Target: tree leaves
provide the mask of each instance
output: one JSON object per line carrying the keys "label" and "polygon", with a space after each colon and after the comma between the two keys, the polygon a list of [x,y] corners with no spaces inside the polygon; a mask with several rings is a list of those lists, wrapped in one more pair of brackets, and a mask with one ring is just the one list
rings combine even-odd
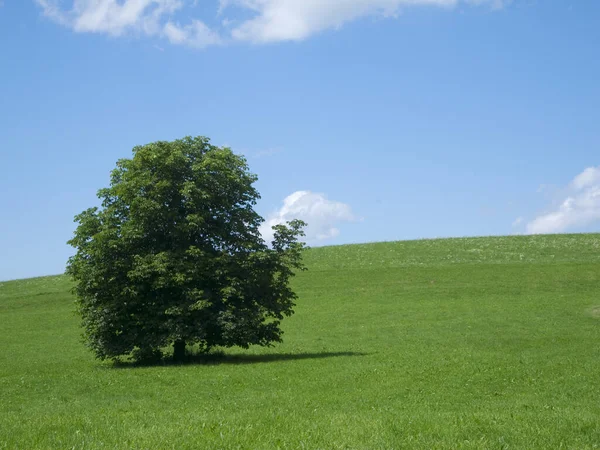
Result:
{"label": "tree leaves", "polygon": [[258,178],[250,172],[245,159],[226,148],[215,147],[204,137],[186,138],[170,142],[158,142],[133,148],[133,159],[120,159],[111,174],[111,186],[97,191],[103,207],[88,209],[75,217],[78,226],[69,244],[78,250],[68,263],[67,272],[74,278],[79,311],[89,347],[102,359],[115,359],[129,355],[135,358],[153,357],[165,347],[181,340],[201,347],[265,345],[281,341],[280,320],[292,314],[296,295],[288,285],[295,270],[302,269],[301,256],[303,244],[297,241],[305,224],[299,221],[275,227],[274,239],[269,248],[258,231],[263,220],[252,208],[260,197],[253,185]]}

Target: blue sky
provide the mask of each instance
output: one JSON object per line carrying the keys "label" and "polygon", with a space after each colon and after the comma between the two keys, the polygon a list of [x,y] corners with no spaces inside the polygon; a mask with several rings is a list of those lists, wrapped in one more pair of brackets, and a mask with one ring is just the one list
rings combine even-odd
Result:
{"label": "blue sky", "polygon": [[61,273],[72,250],[66,243],[74,231],[73,215],[96,203],[95,191],[108,184],[108,176],[117,159],[130,156],[133,145],[202,134],[247,156],[263,198],[257,208],[270,224],[297,216],[310,222],[309,242],[318,245],[431,237],[600,231],[600,57],[600,2],[593,0],[478,0],[205,0],[3,0],[0,10],[0,205],[0,280]]}

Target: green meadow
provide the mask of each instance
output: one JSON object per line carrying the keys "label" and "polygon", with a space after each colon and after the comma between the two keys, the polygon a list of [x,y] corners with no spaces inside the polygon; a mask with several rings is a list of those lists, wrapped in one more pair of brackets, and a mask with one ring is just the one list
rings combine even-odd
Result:
{"label": "green meadow", "polygon": [[404,448],[577,449],[600,448],[600,234],[424,240],[314,248],[305,253],[306,270],[292,281],[299,295],[295,315],[284,321],[284,343],[270,348],[226,349],[223,356],[194,360],[191,364],[142,367],[97,362],[83,344],[69,279],[62,275],[0,283],[0,448],[43,449],[399,449]]}

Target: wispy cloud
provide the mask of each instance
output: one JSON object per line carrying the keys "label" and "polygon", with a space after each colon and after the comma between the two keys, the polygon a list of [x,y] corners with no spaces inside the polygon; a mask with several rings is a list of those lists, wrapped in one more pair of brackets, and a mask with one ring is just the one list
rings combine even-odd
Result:
{"label": "wispy cloud", "polygon": [[330,200],[323,194],[309,191],[297,191],[285,198],[281,208],[269,215],[260,230],[263,237],[269,243],[273,237],[272,227],[294,219],[300,219],[308,223],[305,240],[309,243],[314,243],[336,237],[340,232],[337,226],[342,223],[351,222],[357,220],[349,205],[344,203]]}
{"label": "wispy cloud", "polygon": [[183,44],[197,48],[204,48],[209,46],[221,44],[223,40],[216,32],[212,30],[202,22],[194,19],[191,24],[181,26],[172,22],[168,22],[164,27],[163,31],[169,41],[174,44]]}
{"label": "wispy cloud", "polygon": [[500,0],[221,0],[221,11],[231,5],[252,10],[256,15],[252,18],[245,21],[232,30],[233,39],[258,43],[284,41],[303,40],[314,34],[329,29],[339,29],[346,23],[367,16],[394,17],[400,12],[402,8],[413,6],[433,6],[450,8],[456,6],[460,3],[481,4],[487,4],[493,8],[498,8],[507,2]]}
{"label": "wispy cloud", "polygon": [[558,206],[552,210],[539,216],[527,224],[526,229],[527,233],[532,234],[558,233],[591,225],[600,221],[600,166],[588,168],[574,178],[567,188]]}
{"label": "wispy cloud", "polygon": [[[194,16],[192,8],[197,0],[66,0],[35,0],[48,18],[77,32],[103,33],[114,36],[133,34],[164,38],[172,43],[200,48],[236,41],[259,43],[302,40],[327,29],[338,29],[348,22],[368,16],[394,17],[404,8],[415,6],[430,6],[453,8],[460,4],[485,5],[494,9],[501,7],[511,0],[221,0],[212,17],[200,18]],[[206,25],[211,21],[215,22],[218,16],[220,24],[213,28]],[[179,18],[186,17],[183,25],[175,21],[175,12]]]}

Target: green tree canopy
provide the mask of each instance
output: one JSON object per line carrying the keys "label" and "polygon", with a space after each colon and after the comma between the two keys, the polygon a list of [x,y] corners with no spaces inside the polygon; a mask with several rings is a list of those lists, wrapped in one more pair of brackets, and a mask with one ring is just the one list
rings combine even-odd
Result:
{"label": "green tree canopy", "polygon": [[77,228],[69,244],[76,248],[76,254],[68,260],[67,273],[74,278],[78,306],[87,342],[98,358],[115,360],[130,355],[139,360],[157,356],[169,345],[174,345],[174,358],[182,359],[187,344],[198,344],[203,352],[217,345],[225,347],[259,345],[265,346],[281,341],[281,319],[292,314],[296,295],[288,284],[295,270],[302,269],[301,256],[303,245],[299,240],[304,223],[296,221],[274,227],[274,239],[269,247],[260,236],[259,227],[264,220],[253,210],[259,195],[253,185],[257,179],[249,170],[245,159],[228,149],[213,146],[206,137],[186,138],[170,142],[158,142],[133,148],[133,158],[119,160],[111,175],[110,187],[98,191],[102,206],[89,209],[76,216]]}

